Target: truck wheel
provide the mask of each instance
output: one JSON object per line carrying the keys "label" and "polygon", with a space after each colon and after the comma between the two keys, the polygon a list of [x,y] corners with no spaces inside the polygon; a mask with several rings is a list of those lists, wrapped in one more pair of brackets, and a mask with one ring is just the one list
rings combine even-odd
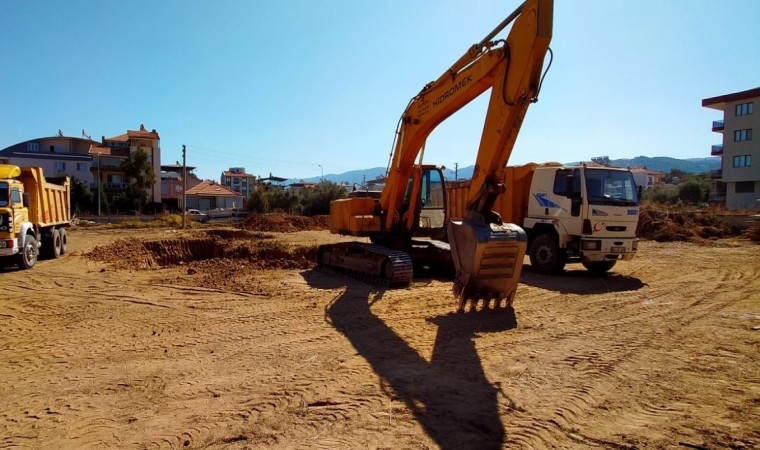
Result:
{"label": "truck wheel", "polygon": [[592,273],[601,275],[607,272],[614,267],[617,261],[613,260],[611,261],[604,261],[582,262],[583,266],[590,272]]}
{"label": "truck wheel", "polygon": [[67,238],[68,240],[66,229],[62,227],[59,231],[60,237],[60,254],[62,255],[66,254],[67,250]]}
{"label": "truck wheel", "polygon": [[62,254],[61,249],[61,237],[59,229],[52,229],[50,241],[51,246],[49,250],[49,254],[52,259],[56,259]]}
{"label": "truck wheel", "polygon": [[556,274],[563,271],[566,261],[566,254],[564,250],[560,249],[556,240],[552,235],[544,234],[537,237],[532,244],[530,248],[529,255],[532,269],[543,274]]}
{"label": "truck wheel", "polygon": [[38,256],[37,240],[33,236],[27,235],[22,250],[18,255],[19,261],[19,267],[24,270],[33,268],[32,267],[36,264]]}

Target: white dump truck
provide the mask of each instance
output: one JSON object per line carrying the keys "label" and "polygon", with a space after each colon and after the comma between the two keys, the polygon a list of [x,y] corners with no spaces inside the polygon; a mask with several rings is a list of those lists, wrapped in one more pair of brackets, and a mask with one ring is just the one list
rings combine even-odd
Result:
{"label": "white dump truck", "polygon": [[[636,255],[638,244],[636,233],[639,216],[640,189],[636,186],[632,173],[627,169],[588,165],[566,166],[554,163],[506,167],[504,180],[505,192],[498,197],[493,209],[501,215],[504,222],[518,224],[526,230],[528,241],[527,251],[533,269],[541,273],[552,274],[561,272],[567,262],[580,262],[590,271],[601,273],[607,272],[620,260],[630,260]],[[447,196],[449,219],[455,219],[463,213],[467,181],[447,184]]]}
{"label": "white dump truck", "polygon": [[13,165],[0,164],[0,259],[14,258],[21,269],[30,269],[35,265],[40,253],[51,258],[56,258],[66,253],[68,242],[66,228],[71,225],[70,206],[70,183],[67,177],[60,178],[61,184],[47,182],[40,167],[20,167]]}

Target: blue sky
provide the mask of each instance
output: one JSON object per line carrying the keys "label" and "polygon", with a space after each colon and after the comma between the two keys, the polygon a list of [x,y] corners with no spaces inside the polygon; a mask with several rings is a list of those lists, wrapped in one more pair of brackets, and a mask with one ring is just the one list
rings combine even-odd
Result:
{"label": "blue sky", "polygon": [[[82,128],[96,140],[144,125],[161,133],[162,163],[181,161],[181,145],[187,145],[188,161],[202,178],[216,179],[229,167],[243,166],[253,175],[303,178],[387,165],[397,121],[410,98],[449,67],[470,45],[480,40],[519,4],[515,1],[408,0],[240,1],[44,1],[4,0],[0,24],[0,148],[63,131],[66,136],[80,136]],[[539,102],[530,107],[509,163],[586,160],[603,154],[615,158],[640,156],[705,157],[722,136],[710,131],[711,121],[722,118],[719,112],[701,107],[701,99],[760,86],[760,2],[753,0],[704,1],[668,0],[555,0],[553,48],[555,60],[546,78]],[[426,162],[461,167],[473,165],[486,107],[485,95],[442,124],[427,141]]]}

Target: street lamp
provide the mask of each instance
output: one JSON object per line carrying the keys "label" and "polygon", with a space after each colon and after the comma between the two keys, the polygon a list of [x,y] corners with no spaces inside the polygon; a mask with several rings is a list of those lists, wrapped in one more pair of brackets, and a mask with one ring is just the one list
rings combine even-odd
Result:
{"label": "street lamp", "polygon": [[324,171],[322,166],[321,165],[317,165],[319,166],[321,170],[321,174],[320,181],[323,182],[324,182]]}
{"label": "street lamp", "polygon": [[98,216],[101,216],[101,186],[100,165],[100,152],[98,152],[97,155],[97,167],[98,189]]}
{"label": "street lamp", "polygon": [[101,214],[101,195],[102,189],[100,165],[100,158],[101,154],[110,155],[112,151],[107,147],[91,147],[89,151],[90,154],[97,154],[97,167],[98,189],[98,197],[97,201],[98,209],[98,216],[102,215]]}

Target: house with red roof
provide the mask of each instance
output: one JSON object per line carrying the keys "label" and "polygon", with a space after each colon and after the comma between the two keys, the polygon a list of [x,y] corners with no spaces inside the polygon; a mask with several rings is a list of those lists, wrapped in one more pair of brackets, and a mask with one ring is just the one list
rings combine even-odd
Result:
{"label": "house with red roof", "polygon": [[[187,200],[187,209],[197,209],[203,211],[207,211],[215,209],[238,209],[243,207],[243,195],[213,181],[209,180],[204,180],[187,190],[185,196]],[[179,202],[180,209],[182,207],[182,200],[180,197]]]}

